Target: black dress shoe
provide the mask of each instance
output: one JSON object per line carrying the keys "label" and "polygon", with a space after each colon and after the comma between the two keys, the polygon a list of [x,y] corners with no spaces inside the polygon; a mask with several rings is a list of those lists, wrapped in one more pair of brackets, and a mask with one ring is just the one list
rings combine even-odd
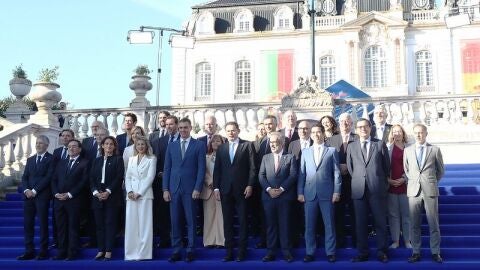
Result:
{"label": "black dress shoe", "polygon": [[66,258],[66,256],[64,255],[58,255],[51,258],[54,260],[65,260]]}
{"label": "black dress shoe", "polygon": [[303,260],[303,261],[307,263],[310,262],[314,261],[314,256],[312,255],[306,255]]}
{"label": "black dress shoe", "polygon": [[174,263],[172,262],[175,262],[181,260],[181,257],[179,253],[174,253],[169,257],[168,262]]}
{"label": "black dress shoe", "polygon": [[421,255],[418,253],[413,253],[412,256],[409,257],[408,260],[409,263],[413,263],[417,262],[421,260]]}
{"label": "black dress shoe", "polygon": [[439,263],[443,263],[443,261],[442,257],[438,254],[433,254],[432,256],[432,260],[435,262]]}
{"label": "black dress shoe", "polygon": [[57,248],[57,244],[55,243],[54,243],[50,245],[49,248],[49,249],[53,249]]}
{"label": "black dress shoe", "polygon": [[276,258],[274,254],[268,253],[267,255],[262,258],[263,263],[264,262],[267,262],[274,261]]}
{"label": "black dress shoe", "polygon": [[73,255],[70,255],[66,257],[65,260],[66,261],[72,261],[76,259],[77,258]]}
{"label": "black dress shoe", "polygon": [[18,260],[31,260],[35,258],[35,255],[32,253],[25,253],[21,255],[16,258]]}
{"label": "black dress shoe", "polygon": [[232,249],[228,248],[226,252],[226,255],[223,257],[222,262],[226,262],[233,261],[233,253]]}
{"label": "black dress shoe", "polygon": [[48,253],[46,252],[41,252],[34,258],[37,260],[46,260],[50,257],[48,257]]}
{"label": "black dress shoe", "polygon": [[336,256],[334,255],[327,255],[327,261],[331,263],[334,263],[336,260]]}
{"label": "black dress shoe", "polygon": [[246,251],[242,250],[240,250],[236,259],[236,262],[240,262],[245,260],[246,256]]}
{"label": "black dress shoe", "polygon": [[284,258],[287,263],[289,263],[293,262],[294,258],[293,258],[292,254],[288,253],[289,254],[284,255]]}
{"label": "black dress shoe", "polygon": [[351,262],[364,262],[369,260],[368,255],[358,255],[354,257],[351,260]]}
{"label": "black dress shoe", "polygon": [[256,242],[255,248],[258,249],[262,249],[266,248],[266,243],[262,241],[257,243]]}
{"label": "black dress shoe", "polygon": [[103,253],[101,254],[100,254],[94,257],[94,260],[99,261],[104,259],[105,257],[104,258],[105,254]]}
{"label": "black dress shoe", "polygon": [[194,256],[193,252],[187,252],[185,259],[185,262],[192,262],[194,260]]}
{"label": "black dress shoe", "polygon": [[89,248],[93,246],[91,242],[87,242],[83,244],[80,246],[83,248]]}
{"label": "black dress shoe", "polygon": [[389,260],[387,255],[385,254],[381,254],[377,256],[378,261],[382,262],[383,263],[387,263]]}

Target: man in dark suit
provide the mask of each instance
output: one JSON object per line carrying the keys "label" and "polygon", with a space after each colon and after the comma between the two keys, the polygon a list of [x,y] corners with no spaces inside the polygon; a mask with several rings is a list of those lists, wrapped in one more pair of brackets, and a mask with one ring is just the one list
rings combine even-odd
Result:
{"label": "man in dark suit", "polygon": [[373,116],[374,124],[371,129],[371,137],[376,139],[381,140],[386,143],[388,142],[388,135],[392,126],[392,125],[386,123],[387,118],[388,114],[386,110],[385,105],[381,104],[382,105],[377,105],[374,109],[374,114]]}
{"label": "man in dark suit", "polygon": [[213,180],[214,195],[217,200],[221,200],[224,223],[224,227],[226,255],[223,259],[224,262],[233,260],[234,219],[235,208],[236,209],[239,223],[239,251],[236,260],[241,261],[245,260],[247,248],[248,236],[247,232],[248,228],[247,221],[247,199],[252,195],[253,187],[256,179],[256,175],[253,145],[249,142],[239,139],[238,135],[240,131],[238,124],[235,122],[228,122],[225,127],[228,143],[224,143],[218,148],[215,161]]}
{"label": "man in dark suit", "polygon": [[[327,139],[326,144],[335,148],[339,157],[340,169],[342,180],[342,189],[341,193],[342,195],[339,201],[335,203],[335,213],[336,243],[337,247],[345,247],[346,243],[346,232],[348,231],[345,225],[345,220],[348,216],[350,221],[351,227],[355,228],[353,206],[351,194],[351,177],[348,171],[346,161],[346,156],[348,145],[357,139],[357,135],[351,132],[353,122],[350,113],[342,113],[339,117],[339,125],[340,133],[333,136]],[[352,240],[355,244],[356,239],[355,230],[351,229]]]}
{"label": "man in dark suit", "polygon": [[80,208],[83,201],[81,197],[81,191],[88,182],[88,160],[80,157],[81,150],[81,142],[75,139],[68,143],[69,160],[62,160],[57,164],[56,171],[53,175],[52,180],[52,192],[54,195],[54,210],[56,218],[58,238],[58,253],[54,260],[75,260],[78,248]]}
{"label": "man in dark suit", "polygon": [[297,126],[297,117],[294,111],[290,110],[287,110],[283,116],[283,122],[285,127],[281,129],[280,130],[279,132],[283,134],[286,139],[287,137],[290,142],[299,139],[299,136]]}
{"label": "man in dark suit", "polygon": [[404,170],[408,180],[407,192],[410,217],[412,221],[410,225],[412,247],[413,255],[409,257],[408,262],[413,263],[420,261],[421,256],[420,254],[422,238],[421,237],[422,213],[424,208],[429,227],[430,237],[430,248],[432,255],[432,260],[441,264],[443,260],[440,254],[440,232],[438,210],[438,199],[439,195],[438,183],[444,175],[445,170],[442,156],[440,148],[426,142],[427,133],[427,127],[422,124],[416,124],[413,129],[415,139],[415,143],[405,149],[403,159]]}
{"label": "man in dark suit", "polygon": [[165,201],[170,203],[172,238],[173,253],[169,259],[169,262],[174,262],[180,260],[180,253],[182,246],[182,231],[183,225],[182,219],[186,220],[188,240],[185,262],[190,262],[194,260],[194,254],[193,254],[195,238],[196,218],[196,209],[194,200],[199,199],[205,177],[206,163],[206,148],[202,143],[195,139],[191,138],[190,134],[192,127],[190,120],[188,118],[184,118],[179,121],[178,128],[181,137],[179,141],[174,142],[168,145],[166,153],[163,174],[163,197]]}
{"label": "man in dark suit", "polygon": [[204,127],[204,131],[206,135],[199,137],[198,140],[204,142],[205,146],[206,148],[211,138],[211,136],[217,133],[218,129],[217,121],[214,115],[211,115],[206,117]]}
{"label": "man in dark suit", "polygon": [[166,120],[169,115],[170,117],[170,113],[167,111],[159,111],[157,117],[157,121],[158,125],[156,130],[149,135],[149,140],[151,144],[152,142],[152,141],[163,137],[163,136],[167,135],[168,132],[166,126]]}
{"label": "man in dark suit", "polygon": [[170,115],[165,118],[165,128],[167,132],[165,136],[160,137],[156,136],[150,142],[152,146],[153,152],[157,159],[156,173],[156,177],[152,185],[154,196],[153,207],[153,225],[154,235],[160,235],[160,242],[155,246],[164,248],[169,247],[171,243],[170,234],[171,231],[170,226],[170,214],[169,203],[163,199],[162,182],[166,150],[169,144],[180,139],[180,135],[178,132],[178,117]]}
{"label": "man in dark suit", "polygon": [[259,173],[259,179],[262,189],[262,199],[265,212],[267,228],[267,245],[268,253],[262,260],[266,262],[274,260],[278,241],[279,242],[286,262],[292,262],[293,258],[290,250],[291,246],[290,240],[290,219],[292,202],[296,197],[296,189],[297,167],[295,157],[291,154],[283,154],[284,136],[279,132],[273,132],[270,136],[270,146],[273,152],[263,157]]}
{"label": "man in dark suit", "polygon": [[104,125],[101,121],[96,120],[94,121],[93,121],[90,127],[91,127],[91,132],[92,136],[84,138],[82,141],[82,145],[84,149],[83,152],[84,157],[85,157],[91,161],[93,161],[97,156],[99,152],[99,144],[97,143],[96,136],[97,132],[101,129],[105,129]]}
{"label": "man in dark suit", "polygon": [[320,123],[312,127],[311,134],[314,144],[310,147],[302,151],[302,155],[299,169],[298,182],[298,201],[305,203],[305,228],[306,255],[303,262],[309,262],[313,261],[316,247],[316,225],[319,211],[321,214],[325,230],[325,250],[328,262],[336,262],[334,215],[334,203],[340,199],[341,185],[342,185],[337,152],[334,147],[329,147],[325,145],[325,132],[324,128]]}
{"label": "man in dark suit", "polygon": [[40,227],[40,248],[39,253],[36,259],[43,260],[48,258],[48,212],[51,195],[50,182],[54,167],[53,164],[53,156],[47,150],[49,143],[48,137],[41,135],[37,137],[35,146],[36,150],[36,154],[28,158],[22,178],[22,188],[24,196],[24,231],[25,253],[17,257],[18,260],[28,260],[34,258],[34,238],[35,216],[38,218]]}
{"label": "man in dark suit", "polygon": [[131,133],[137,122],[137,116],[133,113],[129,113],[125,114],[124,119],[125,133],[119,134],[116,138],[118,145],[119,150],[118,150],[120,155],[123,155],[124,149],[128,146],[129,146],[134,143],[131,139]]}
{"label": "man in dark suit", "polygon": [[388,151],[385,143],[380,140],[370,137],[371,125],[370,121],[361,117],[356,124],[356,129],[359,139],[349,144],[347,150],[347,167],[352,179],[352,196],[355,214],[355,221],[357,242],[356,245],[359,254],[352,259],[352,262],[362,262],[368,260],[368,213],[370,208],[373,219],[376,233],[377,253],[377,259],[384,263],[388,262],[387,249],[387,232],[386,218],[387,214],[386,203],[388,184],[387,178],[390,172],[390,163]]}
{"label": "man in dark suit", "polygon": [[[288,149],[288,153],[294,155],[295,157],[297,168],[299,167],[301,158],[302,150],[303,150],[309,147],[313,144],[313,140],[310,137],[310,133],[311,125],[308,120],[301,120],[298,124],[298,131],[299,139],[290,142]],[[292,205],[291,224],[295,224],[295,226],[291,226],[292,234],[291,232],[293,246],[296,247],[299,245],[300,241],[303,241],[303,236],[305,229],[305,221],[303,203],[301,203],[297,200],[293,200]]]}

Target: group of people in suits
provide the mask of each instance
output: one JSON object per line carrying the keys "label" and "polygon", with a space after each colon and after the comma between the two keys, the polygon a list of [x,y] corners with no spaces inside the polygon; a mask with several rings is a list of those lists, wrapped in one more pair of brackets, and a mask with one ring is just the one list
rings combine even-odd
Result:
{"label": "group of people in suits", "polygon": [[[239,138],[240,128],[236,122],[225,123],[225,137],[219,135],[215,116],[208,116],[205,122],[205,136],[196,139],[191,137],[192,123],[188,118],[179,119],[165,111],[158,113],[159,129],[147,138],[142,128],[136,126],[136,116],[131,113],[125,114],[125,133],[113,138],[99,121],[93,138],[85,139],[83,143],[75,139],[72,130],[63,130],[60,139],[63,145],[55,150],[53,156],[46,152],[49,142],[46,136],[38,136],[36,144],[36,154],[28,159],[22,181],[22,190],[25,197],[25,251],[18,260],[34,259],[33,230],[35,215],[40,221],[40,250],[36,259],[46,259],[48,243],[48,210],[50,201],[53,197],[58,254],[53,258],[71,260],[76,258],[83,189],[88,187],[94,221],[98,251],[95,260],[111,260],[119,225],[125,229],[125,260],[150,260],[154,247],[172,246],[173,250],[168,262],[180,261],[185,247],[184,261],[189,262],[195,260],[195,239],[198,224],[203,222],[203,244],[208,247],[223,246],[227,250],[222,261],[244,261],[247,256],[249,228],[257,226],[260,242],[255,246],[267,248],[263,262],[275,261],[279,248],[286,262],[293,262],[291,248],[304,236],[306,248],[304,262],[315,261],[318,220],[322,219],[327,262],[336,262],[336,249],[345,245],[347,216],[354,229],[351,233],[358,253],[351,261],[360,262],[369,260],[368,238],[370,221],[376,236],[377,260],[388,263],[388,221],[392,242],[390,248],[399,247],[399,236],[403,235],[405,246],[414,250],[408,262],[420,261],[420,234],[422,205],[425,209],[430,229],[432,259],[441,263],[438,215],[438,182],[445,172],[440,148],[426,143],[427,127],[421,124],[414,125],[415,144],[406,145],[406,133],[400,125],[386,125],[386,110],[380,106],[374,110],[374,125],[367,119],[358,119],[353,130],[353,119],[347,112],[339,116],[338,123],[331,117],[323,117],[317,122],[306,120],[297,121],[296,112],[288,111],[284,114],[283,129],[277,130],[278,122],[275,116],[267,115],[259,126],[256,140],[252,142]],[[154,244],[153,235],[160,235],[161,242]],[[238,230],[234,228],[234,216],[238,218]],[[237,245],[233,239],[238,231]],[[256,222],[249,224],[249,216]],[[234,246],[238,249],[234,257]]]}

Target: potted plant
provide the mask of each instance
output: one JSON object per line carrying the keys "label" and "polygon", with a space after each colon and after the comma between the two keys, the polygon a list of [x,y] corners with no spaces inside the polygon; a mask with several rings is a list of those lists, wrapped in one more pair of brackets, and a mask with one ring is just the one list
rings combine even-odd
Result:
{"label": "potted plant", "polygon": [[32,85],[36,88],[31,95],[31,99],[35,101],[38,107],[39,113],[46,113],[51,109],[53,105],[58,103],[61,100],[62,96],[56,89],[61,86],[55,82],[58,78],[59,74],[58,70],[60,66],[56,66],[52,69],[48,68],[41,69],[38,76],[38,81]]}
{"label": "potted plant", "polygon": [[145,98],[146,92],[152,89],[152,84],[149,80],[152,78],[148,76],[151,71],[147,65],[138,65],[134,72],[135,73],[132,77],[133,81],[129,85],[130,89],[134,91],[136,96],[132,101],[130,105],[133,107],[137,107],[150,106],[149,101]]}
{"label": "potted plant", "polygon": [[10,89],[10,90],[15,97],[19,100],[23,98],[25,96],[29,94],[32,85],[31,81],[27,79],[27,75],[25,71],[23,69],[22,64],[21,64],[17,66],[12,71],[13,77],[14,78],[9,81]]}

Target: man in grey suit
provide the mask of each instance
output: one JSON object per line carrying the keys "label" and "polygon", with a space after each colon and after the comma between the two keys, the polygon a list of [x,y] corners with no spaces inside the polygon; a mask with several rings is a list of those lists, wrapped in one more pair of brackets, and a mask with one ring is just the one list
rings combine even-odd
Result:
{"label": "man in grey suit", "polygon": [[356,129],[359,139],[349,144],[347,150],[347,168],[352,178],[352,198],[354,206],[356,234],[357,238],[356,244],[359,254],[350,260],[353,262],[362,262],[368,260],[368,213],[370,208],[373,219],[376,232],[377,256],[378,260],[384,263],[388,262],[387,249],[387,228],[386,221],[387,213],[386,204],[388,184],[387,178],[390,172],[390,164],[388,151],[385,143],[380,140],[370,137],[371,125],[370,121],[361,117],[356,124]]}
{"label": "man in grey suit", "polygon": [[404,170],[408,180],[407,190],[407,194],[409,201],[409,209],[411,221],[410,229],[411,233],[411,239],[413,250],[413,254],[407,261],[411,263],[420,261],[422,206],[424,206],[429,227],[430,233],[430,247],[433,260],[438,263],[444,262],[440,255],[440,235],[438,209],[438,195],[439,197],[438,183],[444,174],[444,165],[441,152],[439,148],[426,142],[427,128],[424,124],[416,124],[413,129],[415,139],[415,143],[405,149],[404,156]]}
{"label": "man in grey suit", "polygon": [[335,252],[336,242],[334,220],[334,203],[340,200],[341,184],[342,185],[337,150],[333,147],[329,147],[324,144],[325,131],[322,125],[318,124],[312,128],[311,134],[314,144],[310,147],[302,151],[302,155],[299,169],[298,184],[298,201],[305,203],[305,227],[306,255],[303,262],[310,262],[314,260],[314,254],[316,246],[316,224],[319,212],[321,213],[325,229],[325,249],[327,256],[328,262],[336,262]]}
{"label": "man in grey suit", "polygon": [[291,204],[296,198],[297,162],[292,154],[283,154],[284,138],[280,132],[272,132],[270,135],[270,145],[272,153],[268,154],[263,157],[259,172],[259,179],[262,189],[262,200],[266,218],[267,232],[267,242],[268,254],[261,260],[265,262],[274,261],[275,257],[277,242],[279,242],[286,262],[293,262],[293,257],[290,251],[291,246],[290,241],[290,226]]}

